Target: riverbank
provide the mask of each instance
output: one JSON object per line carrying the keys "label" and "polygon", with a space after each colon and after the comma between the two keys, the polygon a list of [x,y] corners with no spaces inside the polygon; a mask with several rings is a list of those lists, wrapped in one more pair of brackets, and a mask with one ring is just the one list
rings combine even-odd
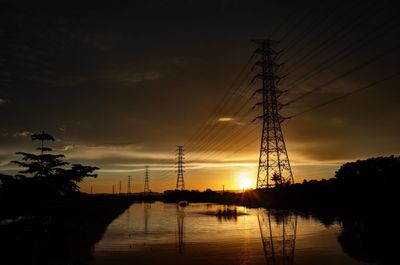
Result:
{"label": "riverbank", "polygon": [[98,242],[101,238],[108,225],[118,216],[126,210],[133,202],[132,198],[128,197],[106,196],[80,196],[75,198],[42,207],[40,211],[28,211],[20,212],[20,215],[12,218],[2,219],[0,227],[0,247],[2,250],[2,259],[10,262],[4,264],[82,264],[91,259],[91,250],[94,244]]}
{"label": "riverbank", "polygon": [[240,205],[248,207],[260,207],[276,209],[297,211],[330,212],[334,213],[352,211],[367,211],[373,208],[380,209],[384,209],[392,207],[392,202],[397,200],[398,195],[394,190],[396,186],[382,188],[376,185],[374,188],[351,184],[333,179],[329,180],[313,181],[300,184],[265,189],[249,190],[242,193],[238,193],[207,191],[203,192],[195,191],[165,191],[164,196],[157,198],[163,202],[176,203],[183,200],[191,203],[198,202],[203,202]]}
{"label": "riverbank", "polygon": [[[87,264],[92,258],[92,250],[94,245],[100,241],[108,225],[121,214],[134,202],[152,202],[156,200],[172,202],[172,196],[148,196],[144,197],[136,196],[88,195],[77,198],[49,211],[45,214],[28,215],[17,217],[13,222],[0,224],[0,246],[3,252],[4,261],[12,261],[4,264]],[[339,221],[344,229],[338,239],[345,252],[356,259],[381,264],[392,264],[393,256],[386,254],[387,247],[381,245],[377,246],[376,242],[388,242],[391,234],[381,232],[387,221],[382,215],[382,211],[344,214],[331,209],[322,207],[311,210],[300,210],[301,206],[296,209],[293,203],[288,203],[289,208],[281,207],[275,207],[275,209],[291,209],[287,211],[267,211],[278,221],[281,214],[286,215],[296,214],[307,218],[311,217],[322,222],[327,227]],[[247,205],[257,207],[268,204],[263,196],[272,196],[265,190],[256,190],[238,194],[231,193],[183,191],[172,192],[176,195],[186,196],[190,194],[195,195],[188,201],[203,200],[216,203],[219,199],[225,204]],[[270,188],[269,193],[273,190],[282,196],[282,190]],[[294,185],[291,189],[299,189]],[[183,215],[177,215],[178,219]],[[141,210],[145,207],[140,205]]]}
{"label": "riverbank", "polygon": [[359,211],[368,211],[371,209],[389,209],[393,207],[393,202],[398,201],[399,197],[397,189],[399,183],[398,178],[400,170],[400,157],[390,156],[388,157],[379,157],[356,161],[343,164],[338,170],[333,178],[319,180],[305,181],[291,185],[278,185],[272,188],[249,190],[242,193],[218,192],[207,190],[203,192],[195,191],[168,191],[164,192],[163,200],[167,202],[177,202],[181,200],[186,200],[190,202],[211,202],[225,204],[234,204],[243,205],[249,207],[261,207],[305,211],[324,211],[328,212]]}

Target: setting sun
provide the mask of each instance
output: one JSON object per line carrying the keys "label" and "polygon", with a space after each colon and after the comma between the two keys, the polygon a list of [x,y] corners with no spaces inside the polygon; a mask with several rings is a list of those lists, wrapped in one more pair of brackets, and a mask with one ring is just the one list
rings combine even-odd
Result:
{"label": "setting sun", "polygon": [[238,183],[240,188],[243,189],[247,189],[252,188],[252,182],[250,178],[250,173],[248,172],[240,172],[238,175]]}

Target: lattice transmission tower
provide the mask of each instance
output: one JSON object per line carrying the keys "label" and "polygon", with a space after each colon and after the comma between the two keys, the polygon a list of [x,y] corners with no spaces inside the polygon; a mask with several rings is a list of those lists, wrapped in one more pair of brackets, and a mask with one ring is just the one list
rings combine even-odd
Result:
{"label": "lattice transmission tower", "polygon": [[185,188],[183,172],[184,174],[184,149],[182,145],[178,145],[180,146],[177,146],[176,154],[177,162],[177,175],[176,190],[184,190]]}
{"label": "lattice transmission tower", "polygon": [[131,176],[128,176],[127,189],[127,194],[131,194]]}
{"label": "lattice transmission tower", "polygon": [[278,84],[283,77],[278,77],[277,72],[282,64],[276,63],[277,59],[281,52],[276,51],[271,47],[279,42],[266,39],[253,40],[259,47],[254,51],[259,57],[259,59],[252,68],[258,67],[260,71],[253,80],[257,79],[261,80],[261,87],[253,93],[261,95],[261,101],[255,104],[253,108],[258,107],[262,107],[262,114],[254,119],[260,119],[263,123],[262,128],[260,152],[257,179],[257,184],[256,188],[267,188],[275,186],[294,184],[294,180],[287,151],[282,131],[281,124],[285,119],[279,113],[283,106],[279,101],[279,97],[286,92],[277,88]]}
{"label": "lattice transmission tower", "polygon": [[144,195],[149,195],[150,191],[149,184],[149,166],[145,166],[145,171],[144,186]]}

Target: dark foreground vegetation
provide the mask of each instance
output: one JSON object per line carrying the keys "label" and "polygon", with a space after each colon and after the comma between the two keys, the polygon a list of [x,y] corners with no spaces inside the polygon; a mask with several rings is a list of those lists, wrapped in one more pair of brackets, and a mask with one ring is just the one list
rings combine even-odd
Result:
{"label": "dark foreground vegetation", "polygon": [[24,169],[15,175],[0,174],[0,234],[1,264],[84,264],[90,259],[92,246],[100,240],[106,228],[116,217],[127,209],[133,202],[133,197],[101,196],[90,196],[80,193],[77,183],[87,177],[97,177],[93,172],[98,168],[78,164],[70,165],[63,160],[63,154],[51,154],[52,149],[43,145],[45,141],[55,141],[51,135],[43,133],[32,135],[32,140],[41,142],[41,146],[37,148],[38,154],[22,152],[16,153],[22,156],[21,161],[11,161]]}
{"label": "dark foreground vegetation", "polygon": [[73,198],[80,197],[78,183],[85,178],[98,176],[92,172],[98,169],[97,167],[87,166],[79,164],[70,165],[64,161],[64,155],[60,154],[52,154],[52,148],[45,146],[45,142],[51,142],[56,140],[52,136],[44,132],[32,135],[32,141],[38,141],[42,144],[36,148],[37,153],[17,152],[22,158],[18,161],[12,161],[10,162],[22,168],[17,174],[13,175],[0,174],[0,207],[2,215],[13,214],[30,214],[47,210]]}
{"label": "dark foreground vegetation", "polygon": [[116,217],[122,213],[132,204],[132,200],[128,197],[106,196],[86,196],[82,195],[64,201],[53,207],[45,208],[38,212],[26,212],[22,215],[2,220],[0,227],[0,246],[2,254],[1,260],[2,264],[84,264],[91,259],[91,250],[94,244],[100,240],[107,227]]}

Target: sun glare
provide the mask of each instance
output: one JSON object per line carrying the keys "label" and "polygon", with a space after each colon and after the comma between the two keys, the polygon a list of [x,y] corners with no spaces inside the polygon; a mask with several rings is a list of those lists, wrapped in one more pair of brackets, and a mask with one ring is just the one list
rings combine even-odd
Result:
{"label": "sun glare", "polygon": [[238,175],[238,182],[240,189],[248,189],[252,188],[252,182],[250,178],[250,174],[247,172],[240,172]]}

